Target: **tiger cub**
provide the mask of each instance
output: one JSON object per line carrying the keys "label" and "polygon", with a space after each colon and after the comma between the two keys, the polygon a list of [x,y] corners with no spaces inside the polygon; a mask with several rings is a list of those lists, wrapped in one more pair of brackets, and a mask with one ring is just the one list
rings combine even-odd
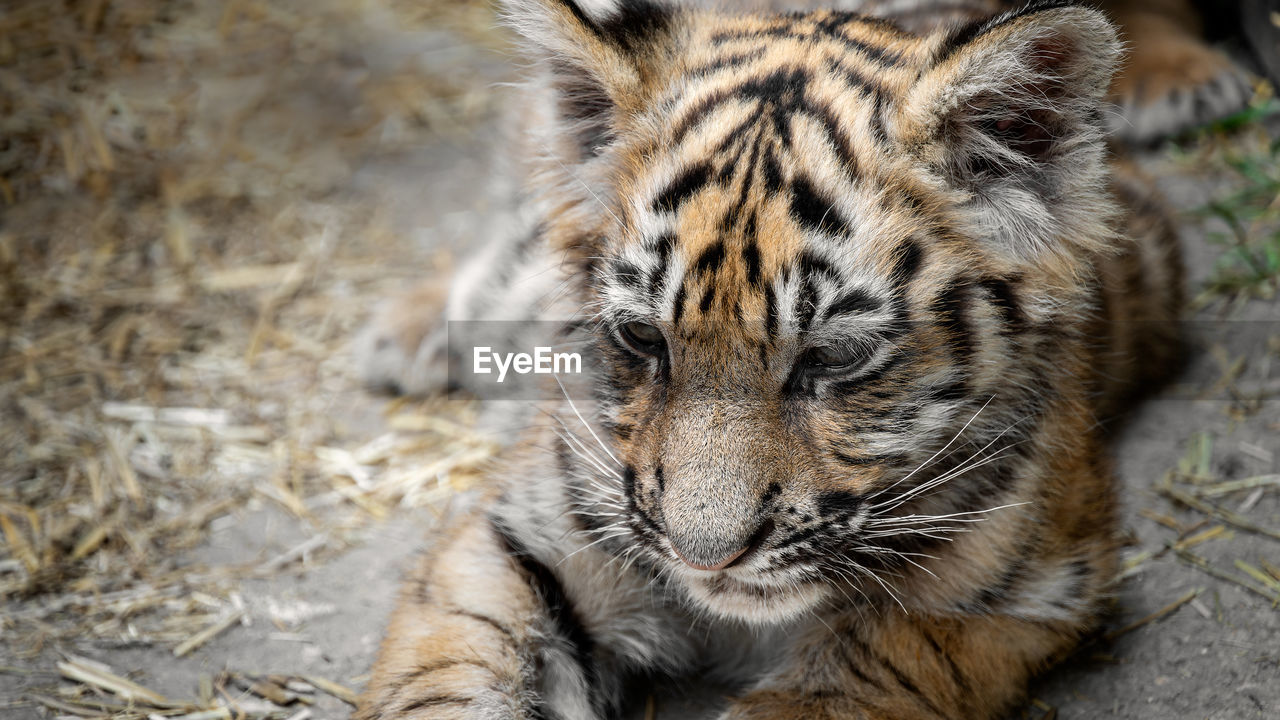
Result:
{"label": "tiger cub", "polygon": [[[559,320],[584,350],[586,373],[563,377],[563,393],[506,452],[492,488],[438,529],[402,593],[357,718],[606,718],[619,716],[626,677],[710,672],[741,688],[720,717],[730,719],[995,718],[1019,701],[1031,676],[1060,657],[1095,626],[1118,569],[1114,489],[1098,426],[1174,361],[1181,272],[1174,233],[1142,183],[1107,157],[1105,97],[1122,52],[1115,28],[1099,10],[1058,2],[1040,3],[980,21],[915,34],[884,20],[839,10],[735,15],[645,1],[507,0],[506,9],[539,67],[526,102],[528,178],[522,228],[467,272],[449,307],[456,317]],[[397,368],[422,368],[422,349]]]}

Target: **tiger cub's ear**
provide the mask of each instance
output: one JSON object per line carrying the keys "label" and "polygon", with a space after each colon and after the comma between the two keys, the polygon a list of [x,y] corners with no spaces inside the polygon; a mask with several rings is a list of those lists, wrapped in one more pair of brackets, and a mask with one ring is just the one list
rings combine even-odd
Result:
{"label": "tiger cub's ear", "polygon": [[1115,30],[1099,11],[1061,3],[1034,3],[1024,9],[952,31],[936,40],[933,61],[898,105],[890,127],[895,139],[952,185],[970,194],[977,223],[1023,258],[1072,242],[1095,250],[1108,240],[1109,203],[1105,194],[1105,141],[1101,116],[1104,98],[1122,49]]}
{"label": "tiger cub's ear", "polygon": [[672,52],[675,11],[659,0],[504,0],[507,22],[524,37],[527,51],[534,57],[534,66],[544,68],[555,97],[561,139],[567,141],[579,155],[575,160],[589,160],[612,140],[621,123],[638,112],[653,86],[663,79],[662,73]]}

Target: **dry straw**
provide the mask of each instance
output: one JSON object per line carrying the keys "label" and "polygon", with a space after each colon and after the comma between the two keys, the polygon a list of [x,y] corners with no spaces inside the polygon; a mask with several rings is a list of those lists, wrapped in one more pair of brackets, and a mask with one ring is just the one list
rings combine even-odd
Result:
{"label": "dry straw", "polygon": [[[465,402],[437,400],[396,404],[397,425],[344,413],[363,392],[352,376],[346,343],[374,301],[432,266],[433,260],[387,220],[375,192],[354,191],[359,168],[430,143],[439,143],[492,114],[494,77],[475,77],[467,57],[443,63],[462,47],[500,49],[487,4],[460,0],[226,0],[82,0],[51,9],[46,0],[14,0],[0,14],[0,603],[0,643],[27,657],[68,641],[103,647],[153,645],[182,656],[233,630],[244,614],[234,591],[240,578],[290,571],[343,546],[347,527],[400,505],[427,505],[472,483],[495,448],[469,430],[471,409]],[[351,701],[351,691],[332,680],[222,677],[199,702],[170,702],[99,665],[71,658],[57,667],[82,690],[51,689],[22,700],[0,698],[0,709],[25,701],[74,716],[222,718],[292,715],[317,690]],[[318,527],[315,538],[275,559],[232,567],[176,566],[174,558],[206,537],[210,525],[254,502],[272,503]],[[260,698],[260,708],[227,700],[245,694]]]}

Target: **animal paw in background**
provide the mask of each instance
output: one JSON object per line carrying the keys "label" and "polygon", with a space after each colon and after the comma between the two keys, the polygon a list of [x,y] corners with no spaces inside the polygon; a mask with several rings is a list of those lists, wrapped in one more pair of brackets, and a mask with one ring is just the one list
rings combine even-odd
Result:
{"label": "animal paw in background", "polygon": [[1112,86],[1111,99],[1117,110],[1109,121],[1113,138],[1123,142],[1146,143],[1183,132],[1229,115],[1245,107],[1253,95],[1253,76],[1223,53],[1207,44],[1202,31],[1202,19],[1187,0],[1120,0],[1104,6],[1121,26],[1123,38],[1128,47],[1126,59]]}
{"label": "animal paw in background", "polygon": [[388,299],[375,311],[354,343],[356,366],[364,383],[372,389],[398,394],[419,395],[447,389],[447,334],[444,319],[444,309],[448,286],[442,282],[425,281],[400,295]]}

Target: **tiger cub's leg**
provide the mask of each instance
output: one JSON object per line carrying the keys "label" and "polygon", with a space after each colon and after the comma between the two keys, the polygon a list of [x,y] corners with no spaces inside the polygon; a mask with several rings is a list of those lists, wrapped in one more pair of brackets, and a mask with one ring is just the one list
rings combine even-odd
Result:
{"label": "tiger cub's leg", "polygon": [[745,695],[735,700],[721,720],[979,720],[1000,717],[1024,695],[1029,678],[1076,643],[1077,634],[1070,625],[1026,621],[1004,616],[978,616],[945,619],[891,612],[863,617],[854,616],[827,622],[831,627],[820,627],[793,646],[786,664]]}
{"label": "tiger cub's leg", "polygon": [[[558,269],[561,260],[542,242],[543,227],[526,216],[463,263],[447,284],[440,278],[428,279],[377,308],[354,342],[355,363],[366,386],[399,394],[419,395],[454,389],[450,385],[450,364],[462,361],[450,353],[447,321],[484,321],[525,322],[545,317],[565,295],[560,285],[563,278]],[[452,378],[466,378],[465,373],[455,373]]]}
{"label": "tiger cub's leg", "polygon": [[563,648],[557,623],[554,592],[540,587],[483,515],[475,512],[437,534],[430,549],[406,583],[355,717],[359,720],[430,718],[437,720],[518,720],[545,717],[544,709],[553,711],[558,718],[585,720],[596,717],[582,664]]}
{"label": "tiger cub's leg", "polygon": [[1112,134],[1121,140],[1144,142],[1179,132],[1224,116],[1243,107],[1252,95],[1249,75],[1224,55],[1204,42],[1200,17],[1188,0],[1105,0],[1101,5],[1121,27],[1122,37],[1128,47],[1126,60],[1112,86],[1112,99],[1119,108],[1119,116],[1112,118]]}

